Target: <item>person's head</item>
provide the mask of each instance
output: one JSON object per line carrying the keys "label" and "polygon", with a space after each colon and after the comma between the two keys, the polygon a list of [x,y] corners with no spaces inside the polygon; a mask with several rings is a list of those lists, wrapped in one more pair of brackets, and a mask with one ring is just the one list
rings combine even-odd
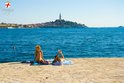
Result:
{"label": "person's head", "polygon": [[36,51],[40,51],[41,49],[40,45],[36,45],[35,49],[36,47]]}
{"label": "person's head", "polygon": [[62,51],[60,50],[58,50],[58,53],[62,53]]}

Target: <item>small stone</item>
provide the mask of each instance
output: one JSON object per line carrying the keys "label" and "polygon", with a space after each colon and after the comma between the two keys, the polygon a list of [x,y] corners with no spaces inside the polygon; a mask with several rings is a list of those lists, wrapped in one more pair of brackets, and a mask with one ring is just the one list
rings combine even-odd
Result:
{"label": "small stone", "polygon": [[48,79],[48,77],[45,78]]}

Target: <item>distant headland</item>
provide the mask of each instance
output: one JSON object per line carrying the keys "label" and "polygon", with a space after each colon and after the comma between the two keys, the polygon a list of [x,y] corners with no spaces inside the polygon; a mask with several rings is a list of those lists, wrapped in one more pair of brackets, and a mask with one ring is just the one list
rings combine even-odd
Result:
{"label": "distant headland", "polygon": [[21,24],[7,23],[0,23],[0,28],[41,28],[46,27],[44,28],[51,27],[56,27],[54,28],[63,27],[68,28],[73,27],[80,28],[78,27],[82,28],[86,28],[88,27],[84,24],[80,24],[75,22],[69,21],[65,21],[67,20],[62,19],[61,14],[59,14],[59,19],[57,19],[54,21],[42,23],[28,24]]}
{"label": "distant headland", "polygon": [[118,28],[124,28],[124,26],[118,26]]}

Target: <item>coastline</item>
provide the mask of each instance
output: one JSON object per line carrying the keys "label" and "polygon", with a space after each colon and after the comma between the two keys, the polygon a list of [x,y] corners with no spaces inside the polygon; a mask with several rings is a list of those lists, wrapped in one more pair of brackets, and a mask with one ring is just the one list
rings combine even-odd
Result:
{"label": "coastline", "polygon": [[67,65],[57,66],[47,65],[35,66],[31,66],[28,64],[23,64],[16,62],[4,63],[0,63],[0,70],[1,68],[0,75],[0,83],[59,83],[57,82],[62,83],[124,83],[124,58],[75,58],[73,59],[68,59],[73,61],[73,65]]}

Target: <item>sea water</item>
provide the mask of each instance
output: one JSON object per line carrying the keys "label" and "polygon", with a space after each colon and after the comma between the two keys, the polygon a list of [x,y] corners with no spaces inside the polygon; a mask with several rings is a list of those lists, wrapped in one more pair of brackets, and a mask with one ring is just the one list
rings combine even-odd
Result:
{"label": "sea water", "polygon": [[40,45],[43,52],[43,54],[44,58],[49,59],[53,59],[59,49],[63,51],[64,56],[68,58],[97,58],[97,57],[101,58],[106,57],[104,58],[117,57],[124,57],[124,28],[61,28],[63,27],[57,28],[52,28],[48,27],[50,28],[43,28],[25,29],[27,28],[19,29],[0,29],[0,62],[11,62],[16,61],[33,60],[34,58],[35,47],[36,45]]}

